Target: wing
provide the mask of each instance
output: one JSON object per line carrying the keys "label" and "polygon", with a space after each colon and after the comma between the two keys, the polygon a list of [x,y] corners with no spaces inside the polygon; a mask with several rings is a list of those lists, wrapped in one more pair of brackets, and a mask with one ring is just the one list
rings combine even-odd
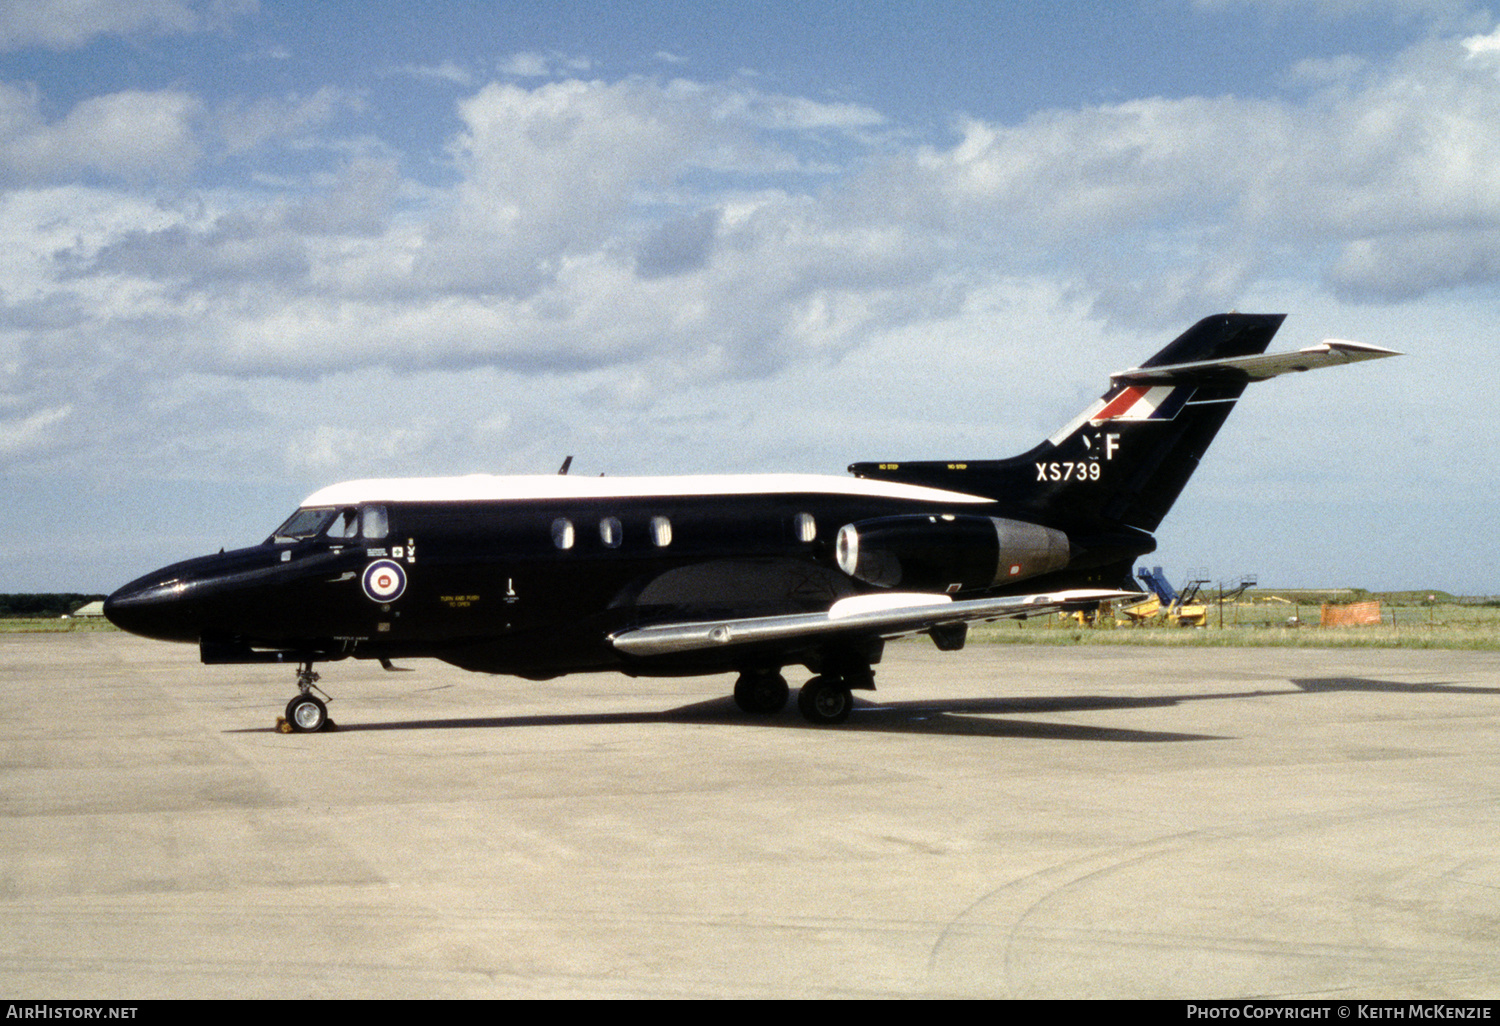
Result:
{"label": "wing", "polygon": [[1319,344],[1296,351],[1138,368],[1111,374],[1114,383],[1140,384],[1206,380],[1253,381],[1265,380],[1282,374],[1393,356],[1402,355],[1398,352],[1380,347],[1342,340],[1326,340]]}
{"label": "wing", "polygon": [[608,638],[616,649],[630,656],[653,657],[742,644],[800,641],[843,634],[895,638],[946,625],[1029,616],[1108,600],[1147,597],[1136,592],[1079,589],[1051,593],[955,601],[943,594],[899,593],[855,596],[835,603],[825,612],[662,624],[621,630]]}

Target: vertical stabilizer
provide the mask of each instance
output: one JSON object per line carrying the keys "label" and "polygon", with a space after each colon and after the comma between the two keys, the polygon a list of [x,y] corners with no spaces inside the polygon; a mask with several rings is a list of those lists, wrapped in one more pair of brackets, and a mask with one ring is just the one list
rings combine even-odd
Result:
{"label": "vertical stabilizer", "polygon": [[1055,527],[1077,538],[1122,529],[1148,533],[1155,530],[1182,490],[1252,376],[1232,365],[1238,360],[1264,353],[1285,315],[1220,314],[1200,321],[1139,367],[1115,377],[1107,391],[1076,418],[1029,452],[1009,459],[902,463],[859,463],[848,468],[856,475],[939,487],[995,498],[1009,517]]}

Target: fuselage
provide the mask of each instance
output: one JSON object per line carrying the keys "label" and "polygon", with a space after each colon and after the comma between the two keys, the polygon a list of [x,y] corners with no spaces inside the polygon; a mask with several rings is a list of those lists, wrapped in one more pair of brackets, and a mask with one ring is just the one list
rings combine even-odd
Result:
{"label": "fuselage", "polygon": [[825,610],[835,601],[881,588],[840,570],[835,549],[841,527],[863,521],[946,525],[997,515],[995,500],[954,491],[854,478],[805,475],[770,475],[633,478],[475,475],[470,477],[355,481],[328,487],[311,495],[287,522],[260,545],[177,563],[130,583],[110,597],[106,614],[123,628],[151,637],[202,644],[204,660],[438,657],[468,668],[540,677],[609,667],[644,673],[698,672],[722,668],[702,659],[638,666],[607,642],[612,632],[646,623],[728,615],[770,615]]}

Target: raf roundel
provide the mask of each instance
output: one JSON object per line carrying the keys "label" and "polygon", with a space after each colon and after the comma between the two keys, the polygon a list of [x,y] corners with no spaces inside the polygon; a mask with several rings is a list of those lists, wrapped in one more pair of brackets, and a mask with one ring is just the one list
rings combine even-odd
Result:
{"label": "raf roundel", "polygon": [[406,586],[405,572],[399,564],[390,560],[379,560],[370,564],[364,572],[362,580],[364,592],[371,600],[382,603],[393,602],[402,595]]}

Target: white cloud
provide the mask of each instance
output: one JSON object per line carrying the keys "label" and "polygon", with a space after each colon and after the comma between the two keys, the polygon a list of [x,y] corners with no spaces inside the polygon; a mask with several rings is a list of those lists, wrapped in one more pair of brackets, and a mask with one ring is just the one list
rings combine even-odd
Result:
{"label": "white cloud", "polygon": [[436,64],[426,65],[403,65],[396,69],[394,73],[417,79],[444,82],[454,85],[467,87],[473,85],[475,77],[472,71],[452,60],[445,60]]}
{"label": "white cloud", "polygon": [[519,52],[502,59],[496,69],[503,75],[520,78],[548,78],[563,75],[575,75],[587,73],[593,64],[588,58],[571,57],[555,52]]}
{"label": "white cloud", "polygon": [[1492,228],[1447,231],[1407,232],[1385,237],[1360,239],[1344,246],[1329,272],[1329,281],[1338,293],[1356,300],[1413,300],[1437,290],[1470,285],[1482,285],[1500,280],[1500,225]]}
{"label": "white cloud", "polygon": [[86,173],[130,180],[162,177],[179,179],[192,170],[201,155],[193,124],[202,107],[193,95],[177,90],[120,92],[84,99],[58,121],[45,123],[40,112],[40,99],[36,91],[0,83],[0,167],[7,168],[13,181],[62,180]]}
{"label": "white cloud", "polygon": [[[1329,284],[1370,297],[1419,295],[1430,289],[1500,280],[1494,243],[1500,224],[1500,136],[1500,83],[1451,39],[1422,43],[1385,68],[1334,77],[1330,84],[1298,99],[1195,98],[1154,99],[1039,113],[1014,126],[966,120],[952,146],[926,146],[875,166],[853,188],[860,204],[906,226],[927,225],[965,246],[996,246],[1016,261],[1065,268],[1120,298],[1132,293],[1160,298],[1144,307],[1124,301],[1117,312],[1156,321],[1219,305],[1256,276],[1352,247],[1324,265]],[[1414,248],[1432,255],[1415,274],[1399,263]],[[1443,249],[1456,258],[1445,271]]]}
{"label": "white cloud", "polygon": [[324,87],[305,97],[294,94],[245,100],[238,99],[227,102],[216,111],[214,117],[216,128],[228,152],[234,154],[244,153],[273,140],[282,141],[302,135],[325,125],[342,111],[362,109],[364,101],[357,93],[331,87]]}
{"label": "white cloud", "polygon": [[724,91],[717,105],[716,116],[743,121],[747,124],[773,130],[809,132],[827,129],[854,131],[886,125],[885,116],[870,107],[846,102],[834,103],[740,88]]}
{"label": "white cloud", "polygon": [[[863,225],[777,189],[744,195],[680,189],[683,179],[707,167],[763,169],[771,137],[870,125],[872,115],[756,94],[737,98],[728,88],[632,80],[612,84],[571,81],[534,88],[488,85],[459,105],[464,129],[452,144],[460,184],[420,208],[402,209],[403,185],[394,159],[354,159],[318,192],[276,195],[208,193],[108,223],[69,207],[51,209],[35,191],[36,203],[14,205],[8,226],[35,297],[6,311],[14,325],[47,317],[57,337],[110,336],[138,369],[303,375],[377,363],[405,368],[488,365],[536,369],[679,361],[699,374],[759,374],[801,354],[838,352],[857,342],[859,326],[915,305],[900,293],[923,279],[921,242],[889,224]],[[348,97],[326,90],[316,95],[225,106],[217,115],[235,151],[321,124]],[[31,155],[34,173],[67,169],[69,153],[118,154],[105,136],[84,147],[81,115],[44,126],[35,95],[11,89],[10,153]],[[98,189],[87,193],[91,210],[125,195]],[[80,140],[69,147],[26,144],[47,134]],[[795,118],[767,117],[776,107],[802,112]],[[161,144],[153,160],[175,149]]]}
{"label": "white cloud", "polygon": [[519,77],[549,77],[552,73],[552,65],[550,59],[544,54],[527,52],[510,55],[499,63],[498,70],[503,74]]}
{"label": "white cloud", "polygon": [[1281,16],[1311,16],[1326,20],[1378,17],[1398,20],[1417,19],[1443,26],[1461,25],[1482,8],[1472,0],[1191,0],[1194,7],[1211,11],[1257,9]]}
{"label": "white cloud", "polygon": [[50,436],[55,429],[69,418],[73,411],[71,404],[58,407],[46,408],[16,419],[0,417],[0,457],[23,453],[31,457],[49,447]]}
{"label": "white cloud", "polygon": [[541,287],[563,257],[592,252],[619,233],[631,204],[644,189],[667,187],[692,166],[694,156],[726,135],[727,127],[716,124],[702,99],[675,97],[650,82],[629,80],[614,84],[574,81],[547,84],[531,90],[509,85],[490,84],[459,105],[464,129],[451,147],[464,179],[419,257],[416,272],[431,284],[483,293],[521,296]]}
{"label": "white cloud", "polygon": [[1500,54],[1500,27],[1488,34],[1470,36],[1462,41],[1462,45],[1472,59],[1484,60]]}
{"label": "white cloud", "polygon": [[56,50],[77,49],[101,35],[176,34],[217,30],[237,17],[257,10],[256,0],[6,0],[0,4],[0,52],[34,45]]}

